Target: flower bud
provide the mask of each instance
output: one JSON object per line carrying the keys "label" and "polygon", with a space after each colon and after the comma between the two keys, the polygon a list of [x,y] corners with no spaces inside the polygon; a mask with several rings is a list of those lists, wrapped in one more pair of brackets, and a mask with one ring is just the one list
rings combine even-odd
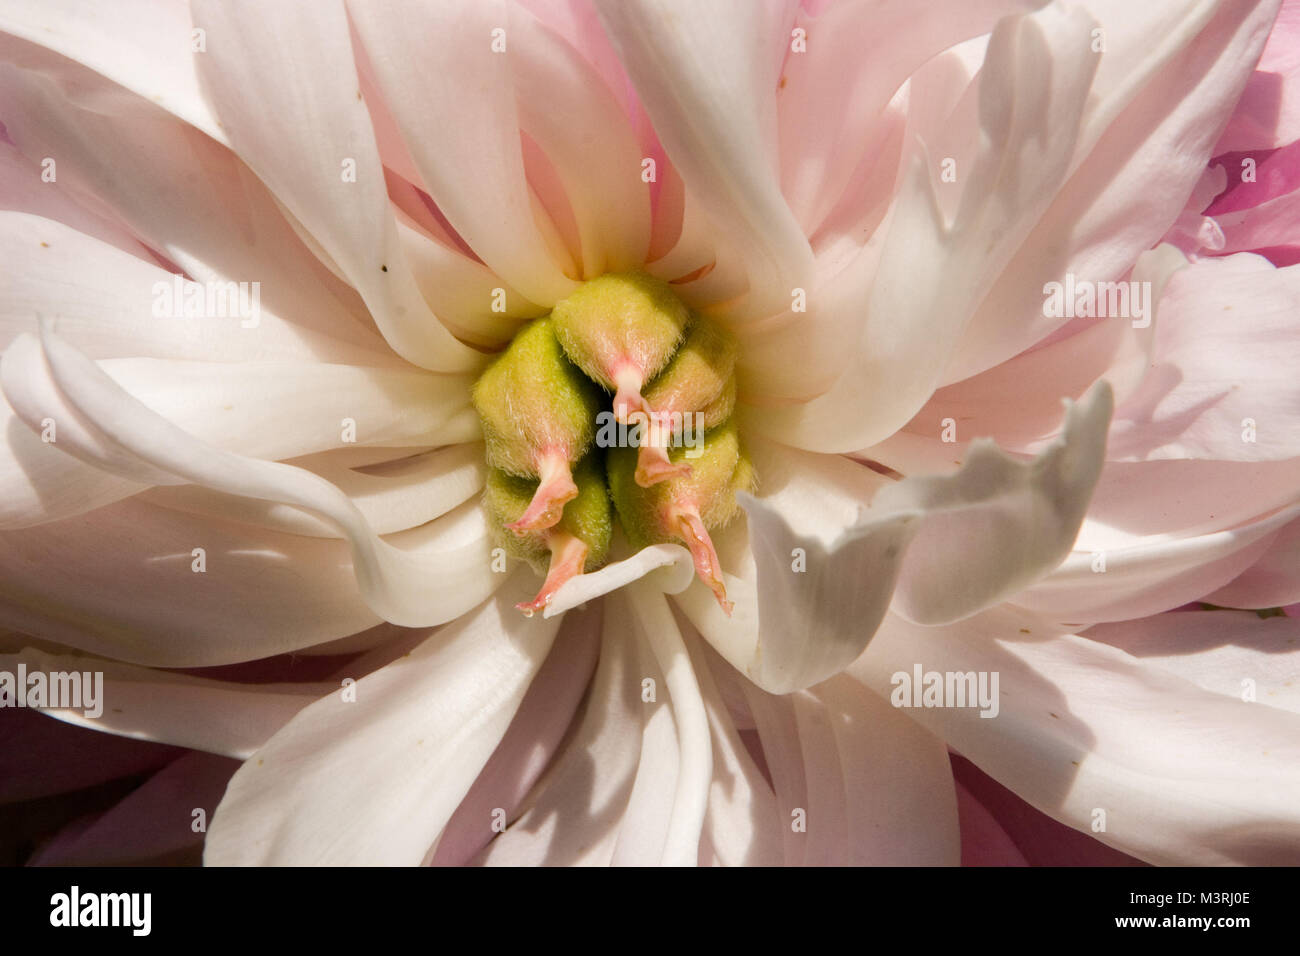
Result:
{"label": "flower bud", "polygon": [[610,274],[585,282],[578,290],[554,306],[552,315],[556,335],[569,359],[600,385],[615,391],[614,412],[619,422],[627,422],[629,414],[637,410],[648,415],[649,409],[641,395],[641,388],[666,365],[681,342],[690,314],[666,283],[643,273]]}
{"label": "flower bud", "polygon": [[[645,487],[636,482],[637,452],[630,448],[611,449],[607,463],[607,474],[612,498],[624,531],[633,547],[640,548],[654,543],[677,542],[690,549],[698,577],[712,590],[722,608],[729,614],[733,605],[727,600],[718,558],[709,533],[729,523],[740,510],[735,492],[752,488],[753,468],[742,453],[734,421],[729,421],[705,435],[702,454],[692,464],[691,471]],[[669,452],[671,462],[681,461],[685,449],[675,448]]]}
{"label": "flower bud", "polygon": [[527,615],[544,608],[559,587],[576,575],[599,568],[608,560],[612,535],[613,517],[599,456],[592,453],[583,458],[572,471],[578,494],[566,505],[557,524],[551,528],[510,533],[506,530],[516,524],[533,499],[538,483],[494,469],[489,471],[484,494],[484,502],[496,542],[508,555],[527,562],[547,577],[535,599],[517,606]]}
{"label": "flower bud", "polygon": [[555,336],[553,322],[541,318],[521,329],[505,352],[494,361],[476,383],[471,397],[482,422],[488,465],[515,477],[540,479],[528,507],[521,510],[512,526],[522,531],[546,529],[558,523],[565,504],[579,493],[569,468],[590,446],[601,398],[599,390],[566,359]]}

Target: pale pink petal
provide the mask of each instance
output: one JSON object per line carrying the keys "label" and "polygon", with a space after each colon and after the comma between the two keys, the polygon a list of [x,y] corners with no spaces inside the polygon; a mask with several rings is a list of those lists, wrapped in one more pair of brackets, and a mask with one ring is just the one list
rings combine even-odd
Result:
{"label": "pale pink petal", "polygon": [[1033,615],[1003,607],[950,627],[921,628],[892,617],[850,672],[880,694],[891,694],[895,673],[911,674],[918,663],[926,670],[998,674],[997,716],[985,719],[982,707],[911,707],[909,715],[944,738],[950,746],[1044,813],[1131,855],[1158,864],[1294,863],[1300,856],[1300,813],[1292,796],[1300,782],[1300,715],[1221,695],[1101,643],[1069,634]]}
{"label": "pale pink petal", "polygon": [[6,0],[0,7],[0,31],[39,45],[94,70],[138,95],[159,105],[220,141],[222,129],[201,90],[194,55],[195,35],[188,5],[170,0],[148,0],[106,7],[91,0],[52,0],[35,5],[19,0]]}
{"label": "pale pink petal", "polygon": [[533,138],[555,167],[576,220],[584,278],[642,268],[650,240],[650,200],[648,184],[642,181],[642,152],[625,113],[594,70],[570,44],[517,6],[510,13],[510,57],[522,129]]}
{"label": "pale pink petal", "polygon": [[[1221,252],[1253,251],[1292,245],[1296,242],[1300,227],[1300,161],[1300,143],[1294,143],[1257,161],[1255,156],[1235,154],[1222,158],[1229,173],[1229,182],[1235,184],[1206,211],[1224,234]],[[1254,182],[1243,182],[1248,167],[1251,171]],[[1245,167],[1248,160],[1253,166]]]}
{"label": "pale pink petal", "polygon": [[[1069,273],[1095,282],[1120,280],[1140,253],[1154,245],[1178,217],[1214,151],[1214,141],[1233,108],[1267,36],[1278,1],[1201,3],[1192,0],[1136,6],[1124,0],[1091,3],[1106,49],[1097,59],[1097,74],[1067,179],[1053,187],[1055,194],[992,287],[953,352],[944,383],[960,380],[995,365],[1044,337],[1063,321],[1043,315],[1043,285]],[[1081,39],[1091,50],[1094,37]]]}
{"label": "pale pink petal", "polygon": [[1160,305],[1163,320],[1156,329],[1151,370],[1138,390],[1117,408],[1107,457],[1120,460],[1191,458],[1246,461],[1276,460],[1300,455],[1300,419],[1293,412],[1300,404],[1300,382],[1293,370],[1300,365],[1300,340],[1294,319],[1300,306],[1300,267],[1276,268],[1257,256],[1242,254],[1220,259],[1202,259],[1171,277]]}
{"label": "pale pink petal", "polygon": [[804,233],[812,236],[847,186],[860,156],[878,150],[883,114],[893,94],[923,63],[961,41],[991,31],[999,17],[1035,6],[1034,0],[982,0],[957,4],[911,0],[889,0],[885,2],[851,2],[836,4],[819,16],[800,15],[797,26],[805,31],[806,52],[788,56],[778,88],[781,188]]}
{"label": "pale pink petal", "polygon": [[[1028,233],[1068,173],[1097,61],[1087,41],[1094,22],[1084,13],[1051,7],[1030,16],[1003,18],[990,41],[980,102],[981,149],[963,183],[960,209],[950,224],[940,204],[934,159],[920,146],[909,151],[905,174],[877,254],[864,251],[848,269],[871,268],[875,275],[859,334],[844,345],[848,366],[830,390],[803,405],[768,409],[754,417],[753,427],[789,444],[817,451],[851,451],[883,440],[907,422],[932,394],[976,305]],[[993,244],[978,238],[998,236]]]}
{"label": "pale pink petal", "polygon": [[1300,139],[1300,37],[1300,4],[1293,0],[1284,0],[1259,61],[1215,149],[1215,153],[1280,146]]}
{"label": "pale pink petal", "polygon": [[1238,701],[1248,701],[1259,707],[1279,708],[1300,715],[1300,620],[1285,616],[1262,618],[1250,611],[1183,611],[1155,615],[1145,618],[1099,625],[1087,630],[1084,636],[1119,649],[1141,660],[1143,666],[1165,671],[1208,691]]}
{"label": "pale pink petal", "polygon": [[59,182],[45,183],[46,188],[37,190],[28,187],[39,179],[40,165],[22,154],[16,147],[6,141],[0,143],[0,209],[48,219],[66,226],[70,231],[111,246],[133,257],[151,263],[155,261],[147,247],[134,237],[126,228],[103,213],[91,211]]}
{"label": "pale pink petal", "polygon": [[[1035,450],[1037,443],[1056,434],[1060,426],[1060,403],[1063,398],[1077,399],[1102,378],[1113,387],[1117,406],[1137,389],[1150,369],[1154,334],[1161,317],[1170,322],[1178,321],[1178,314],[1167,309],[1158,315],[1148,314],[1144,320],[1112,318],[1092,322],[1058,340],[1018,355],[972,378],[936,390],[904,430],[861,454],[908,475],[934,470],[933,460],[961,458],[967,443],[975,437],[989,437],[1008,450],[1026,452]],[[1164,306],[1161,294],[1172,275],[1189,264],[1184,256],[1167,244],[1140,257],[1132,272],[1133,281],[1151,283],[1151,310]],[[917,438],[934,447],[917,455]]]}
{"label": "pale pink petal", "polygon": [[518,815],[519,808],[559,747],[586,692],[599,655],[601,612],[594,610],[567,616],[551,651],[527,691],[503,739],[448,822],[430,862],[435,866],[463,865],[477,855],[509,821]]}
{"label": "pale pink petal", "polygon": [[360,93],[343,0],[329,0],[309,5],[293,2],[256,10],[200,0],[191,3],[195,21],[207,31],[208,50],[198,58],[201,79],[234,149],[321,247],[365,300],[374,320],[395,351],[417,365],[445,371],[463,371],[480,365],[482,356],[455,340],[424,303],[402,251],[390,207],[372,126]]}
{"label": "pale pink petal", "polygon": [[[534,202],[524,175],[513,81],[509,7],[498,0],[469,4],[431,4],[402,0],[349,3],[349,11],[392,113],[427,188],[443,214],[473,250],[491,268],[533,302],[549,306],[572,290],[573,284],[553,258],[534,218]],[[501,30],[506,52],[493,52],[493,30]]]}
{"label": "pale pink petal", "polygon": [[1289,605],[1300,602],[1300,522],[1291,522],[1281,529],[1261,556],[1239,576],[1205,598],[1211,603],[1230,607],[1265,608]]}
{"label": "pale pink petal", "polygon": [[1148,462],[1107,462],[1073,549],[1091,552],[1205,535],[1247,525],[1279,508],[1293,504],[1300,496],[1300,459],[1271,462],[1228,462],[1174,459]]}
{"label": "pale pink petal", "polygon": [[1056,570],[1014,597],[1015,602],[1056,621],[1082,623],[1125,620],[1165,611],[1199,599],[1230,582],[1264,555],[1279,530],[1300,515],[1299,503],[1231,529],[1173,539],[1149,541],[1139,537],[1134,543],[1095,551],[1073,551]]}
{"label": "pale pink petal", "polygon": [[793,16],[789,3],[764,2],[759,9],[740,2],[696,6],[671,0],[620,0],[596,4],[606,30],[617,49],[663,144],[690,192],[700,203],[715,230],[725,235],[741,256],[749,282],[749,292],[740,308],[743,315],[759,318],[788,304],[794,288],[807,288],[812,274],[812,252],[781,194],[776,173],[776,86]]}
{"label": "pale pink petal", "polygon": [[513,606],[534,584],[521,575],[471,614],[441,629],[408,655],[352,684],[353,701],[341,691],[308,706],[265,744],[235,775],[212,821],[205,850],[206,864],[416,865],[424,858],[501,740],[554,639],[560,622],[521,618]]}

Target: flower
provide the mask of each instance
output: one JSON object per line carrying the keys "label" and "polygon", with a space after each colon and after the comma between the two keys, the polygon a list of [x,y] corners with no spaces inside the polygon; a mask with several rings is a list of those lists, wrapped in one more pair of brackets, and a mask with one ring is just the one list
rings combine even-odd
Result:
{"label": "flower", "polygon": [[[1267,609],[1300,600],[1295,558],[1300,499],[1295,270],[1237,250],[1287,244],[1293,176],[1252,200],[1211,167],[1213,157],[1292,141],[1288,58],[1273,116],[1252,72],[1280,8],[1277,2],[1168,0],[1143,6],[1022,2],[681,3],[674,0],[276,4],[257,8],[200,0],[102,11],[0,4],[7,199],[0,237],[16,270],[4,292],[1,600],[15,666],[103,671],[109,708],[97,719],[52,707],[65,721],[243,760],[210,820],[207,863],[957,863],[965,836],[1008,848],[973,765],[1048,816],[1147,862],[1295,861],[1298,848],[1294,618],[1182,606]],[[734,460],[752,463],[753,480],[712,483],[744,518],[660,524],[652,461],[605,468],[626,543],[603,568],[588,560],[606,539],[560,523],[602,477],[582,467],[586,400],[566,360],[612,391],[615,415],[649,407],[656,372],[680,347],[671,335],[630,380],[600,358],[564,309],[613,276],[638,276],[735,341]],[[532,372],[568,399],[530,403],[515,423],[564,426],[561,441],[514,447],[502,396],[518,395]],[[496,552],[508,527],[570,536],[529,542],[561,554],[562,584]],[[546,331],[556,327],[493,400],[489,356]],[[306,680],[284,679],[284,653],[335,656]],[[478,493],[512,459],[525,486]],[[207,669],[255,661],[263,681]]]}

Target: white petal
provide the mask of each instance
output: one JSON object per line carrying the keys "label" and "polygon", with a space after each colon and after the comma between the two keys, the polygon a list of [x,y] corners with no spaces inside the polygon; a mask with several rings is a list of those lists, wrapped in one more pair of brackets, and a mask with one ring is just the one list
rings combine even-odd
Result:
{"label": "white petal", "polygon": [[237,772],[213,818],[204,852],[206,864],[417,865],[432,845],[499,742],[554,640],[559,621],[524,620],[512,606],[532,583],[519,577],[468,617],[437,632],[408,655],[352,684],[354,702],[337,692],[309,706],[280,731]]}
{"label": "white petal", "polygon": [[[759,440],[749,443],[761,483],[776,490],[759,499],[742,496],[749,527],[726,528],[717,541],[726,587],[737,608],[728,619],[701,584],[684,591],[675,599],[712,646],[734,666],[769,693],[785,693],[813,685],[839,672],[861,653],[891,604],[917,619],[934,622],[958,619],[999,601],[1043,575],[1069,553],[1100,468],[1110,397],[1104,385],[1068,412],[1063,438],[1031,462],[1016,462],[988,442],[974,445],[962,470],[951,476],[908,479],[895,484],[855,463],[777,449]],[[790,619],[802,622],[795,632],[787,626]]]}
{"label": "white petal", "polygon": [[101,368],[54,335],[45,330],[42,345],[51,382],[74,411],[74,419],[87,432],[88,440],[78,451],[107,469],[127,472],[130,478],[143,473],[163,472],[222,492],[284,502],[313,512],[335,524],[351,544],[359,589],[375,612],[390,622],[407,626],[425,626],[450,620],[485,598],[499,584],[491,572],[488,539],[477,505],[471,513],[480,519],[453,545],[440,540],[437,525],[406,534],[415,548],[407,551],[380,539],[366,523],[354,504],[332,484],[302,469],[225,452],[200,441],[154,413],[114,383]]}
{"label": "white petal", "polygon": [[[745,679],[714,654],[696,634],[687,639],[712,730],[713,778],[700,846],[699,865],[748,866],[780,866],[782,859],[782,835],[789,827],[777,807],[772,789],[738,733],[721,691],[722,678],[717,674],[724,671],[739,684]],[[742,696],[743,692],[736,688],[735,695]]]}
{"label": "white petal", "polygon": [[[361,472],[338,464],[298,462],[299,466],[320,475],[345,493],[377,534],[384,535],[419,527],[442,516],[466,502],[482,488],[486,472],[481,443],[465,443],[406,458]],[[140,500],[194,514],[245,522],[288,533],[320,537],[340,537],[338,529],[300,508],[269,501],[228,495],[193,485],[158,487],[143,494]]]}
{"label": "white petal", "polygon": [[520,8],[510,8],[510,56],[521,126],[538,144],[556,168],[576,220],[581,244],[581,259],[584,278],[594,278],[604,273],[640,269],[645,262],[650,238],[649,186],[641,180],[641,151],[625,114],[610,91],[576,50]]}
{"label": "white petal", "polygon": [[[641,701],[641,681],[645,675],[658,680],[657,668],[648,675],[638,660],[636,638],[609,605],[620,602],[621,591],[606,602],[600,656],[582,717],[550,769],[537,786],[526,810],[485,849],[478,862],[490,865],[609,865],[637,775],[642,745],[643,724],[657,708],[667,709],[666,700],[653,705]],[[666,783],[661,779],[656,784],[662,789]]]}
{"label": "white petal", "polygon": [[15,212],[0,212],[0,257],[14,267],[0,293],[0,350],[20,333],[37,331],[37,316],[57,318],[59,333],[93,358],[151,358],[215,362],[287,360],[405,368],[378,337],[345,316],[324,329],[309,309],[294,309],[286,321],[260,300],[255,324],[238,316],[183,317],[184,295],[192,283],[184,282],[176,314],[155,314],[175,301],[175,277],[162,268],[52,220]]}
{"label": "white petal", "polygon": [[[430,4],[401,0],[349,3],[349,10],[392,112],[428,190],[453,227],[483,261],[533,302],[548,306],[569,293],[574,287],[552,258],[534,219],[532,198],[524,174],[519,135],[519,123],[511,73],[513,38],[507,28],[510,22],[507,5],[496,0],[470,4]],[[493,52],[493,29],[503,30],[506,53]]]}
{"label": "white petal", "polygon": [[599,656],[601,614],[598,608],[566,616],[551,651],[528,690],[502,740],[449,821],[430,860],[433,866],[462,865],[470,861],[497,835],[499,814],[504,813],[507,821],[516,818],[523,803],[562,743],[585,697]]}
{"label": "white petal", "polygon": [[[254,457],[281,459],[343,447],[347,436],[364,443],[418,446],[476,439],[479,424],[468,406],[468,380],[458,376],[438,376],[418,371],[304,363],[241,363],[187,362],[150,359],[105,359],[99,366],[113,381],[175,425],[213,445]],[[176,479],[154,469],[134,467],[127,457],[109,454],[90,434],[50,378],[35,337],[25,333],[12,342],[0,362],[0,379],[8,406],[17,414],[0,437],[0,476],[6,490],[3,527],[20,527],[71,516],[134,493],[146,485],[175,483]],[[100,460],[113,462],[117,473],[86,469]]]}
{"label": "white petal", "polygon": [[[353,635],[380,622],[359,594],[347,547],[341,542],[281,534],[219,520],[201,519],[131,500],[96,509],[87,514],[34,528],[0,533],[0,622],[21,631],[107,657],[160,667],[211,666],[266,657]],[[194,570],[202,557],[202,574]]]}
{"label": "white petal", "polygon": [[[4,396],[0,395],[0,513],[0,529],[22,528],[87,512],[121,500],[147,488],[148,484],[112,475],[66,454],[41,439],[42,434],[57,436],[57,420],[50,419],[36,432],[15,414]],[[56,424],[52,434],[47,427],[51,420]]]}
{"label": "white petal", "polygon": [[[778,823],[784,830],[788,865],[956,865],[960,856],[956,797],[945,743],[851,678],[838,676],[814,688],[785,697],[772,696],[754,687],[746,689],[776,788]],[[804,829],[792,827],[797,819]]]}
{"label": "white petal", "polygon": [[776,173],[776,89],[779,64],[793,18],[789,4],[769,2],[755,10],[752,4],[733,2],[701,6],[670,0],[601,0],[596,6],[664,146],[690,191],[699,201],[715,229],[734,245],[744,263],[751,288],[741,308],[746,316],[761,317],[788,306],[794,288],[809,288],[812,272],[812,251],[784,199]]}
{"label": "white petal", "polygon": [[691,660],[663,593],[654,587],[652,582],[640,580],[628,588],[633,619],[640,634],[649,644],[664,675],[664,684],[670,699],[678,743],[678,770],[671,814],[660,861],[664,865],[695,865],[698,859],[700,838],[708,803],[713,766],[709,721]]}
{"label": "white petal", "polygon": [[[259,290],[258,306],[297,325],[375,353],[391,352],[377,335],[358,294],[334,275],[301,240],[266,186],[228,149],[145,100],[130,96],[114,99],[119,89],[80,67],[68,66],[67,77],[56,83],[44,69],[33,73],[1,64],[0,102],[9,136],[33,165],[54,157],[58,187],[123,226],[189,277],[201,282],[241,282]],[[25,188],[37,191],[49,186],[36,175],[45,171],[34,167]],[[196,62],[211,55],[194,54]]]}
{"label": "white petal", "polygon": [[87,714],[86,707],[47,709],[48,714],[69,723],[118,736],[165,743],[245,760],[306,705],[339,688],[339,684],[250,684],[194,677],[119,663],[108,659],[47,653],[30,647],[17,654],[0,654],[0,668],[12,672],[21,661],[30,671],[103,673],[100,715]]}
{"label": "white petal", "polygon": [[961,470],[951,477],[911,478],[883,489],[873,505],[882,509],[913,509],[925,515],[925,521],[910,544],[895,598],[895,610],[922,624],[948,623],[991,605],[1033,582],[1068,555],[1101,470],[1112,403],[1110,389],[1104,382],[1076,405],[1070,403],[1061,437],[1029,463],[1018,462],[998,450],[991,442],[972,442]]}
{"label": "white petal", "polygon": [[544,616],[552,616],[581,605],[597,597],[614,591],[655,572],[661,572],[653,575],[658,588],[665,593],[676,594],[690,585],[695,572],[689,552],[682,546],[671,544],[658,544],[642,549],[630,557],[610,564],[600,570],[575,577],[560,588],[544,610]]}
{"label": "white petal", "polygon": [[255,11],[206,0],[193,0],[194,19],[207,31],[208,50],[198,60],[206,89],[234,149],[319,244],[365,300],[375,321],[394,350],[415,364],[443,371],[463,371],[481,365],[482,356],[455,340],[426,307],[404,258],[388,200],[383,171],[369,117],[362,99],[342,0],[308,4],[288,2]]}
{"label": "white petal", "polygon": [[220,141],[221,128],[202,93],[195,66],[193,26],[188,5],[167,0],[146,0],[106,7],[91,0],[52,0],[36,5],[17,0],[6,0],[0,7],[0,30],[46,48],[98,72],[145,99],[156,103]]}

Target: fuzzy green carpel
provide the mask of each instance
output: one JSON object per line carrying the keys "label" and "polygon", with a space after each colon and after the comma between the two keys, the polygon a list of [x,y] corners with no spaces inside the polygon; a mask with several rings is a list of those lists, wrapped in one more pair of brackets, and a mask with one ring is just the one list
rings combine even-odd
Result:
{"label": "fuzzy green carpel", "polygon": [[620,368],[630,368],[640,375],[642,383],[654,377],[669,361],[681,342],[690,317],[689,312],[665,282],[641,273],[606,274],[584,284],[576,291],[555,305],[552,314],[556,336],[568,358],[594,380],[610,390],[618,389]]}
{"label": "fuzzy green carpel", "polygon": [[[489,472],[483,498],[496,545],[546,576],[539,593],[517,607],[527,615],[547,608],[558,591],[575,577],[601,568],[609,559],[616,514],[633,547],[676,541],[690,549],[697,574],[730,614],[722,572],[709,532],[726,524],[740,511],[735,492],[753,487],[753,469],[742,453],[732,413],[736,403],[736,341],[727,331],[689,312],[666,283],[641,273],[605,275],[590,281],[554,307],[552,316],[527,323],[474,386],[472,398],[482,424]],[[603,410],[602,388],[614,391],[612,410]]]}
{"label": "fuzzy green carpel", "polygon": [[[537,481],[510,475],[497,469],[490,469],[485,485],[484,504],[489,516],[494,543],[504,549],[509,556],[525,561],[543,574],[546,570],[550,555],[547,539],[551,529],[516,533],[507,530],[506,525],[517,521],[528,506],[537,488]],[[556,529],[572,535],[588,546],[584,571],[596,570],[608,561],[613,527],[613,513],[607,493],[599,454],[593,453],[583,458],[574,469],[573,476],[579,494],[566,505]]]}
{"label": "fuzzy green carpel", "polygon": [[685,504],[697,509],[706,529],[711,531],[725,526],[740,510],[735,496],[737,491],[751,489],[753,485],[753,468],[743,454],[734,421],[729,421],[705,435],[702,454],[697,458],[685,459],[688,449],[676,447],[668,455],[674,463],[685,460],[692,465],[690,473],[645,487],[635,481],[637,449],[623,448],[610,449],[607,461],[607,473],[611,495],[622,527],[630,543],[638,548],[657,543],[678,542],[682,538],[673,521],[672,510]]}
{"label": "fuzzy green carpel", "polygon": [[697,318],[692,324],[685,340],[665,369],[644,389],[644,398],[655,412],[688,412],[726,409],[715,421],[706,422],[706,427],[714,427],[729,417],[735,401],[735,386],[734,371],[738,345],[731,334],[707,319]]}
{"label": "fuzzy green carpel", "polygon": [[490,466],[520,477],[539,477],[541,457],[549,451],[560,454],[568,461],[576,460],[589,449],[594,435],[594,423],[601,404],[600,390],[564,357],[550,320],[542,319],[528,323],[517,335],[505,352],[488,367],[473,388],[472,399],[480,418],[487,448],[486,459]]}

